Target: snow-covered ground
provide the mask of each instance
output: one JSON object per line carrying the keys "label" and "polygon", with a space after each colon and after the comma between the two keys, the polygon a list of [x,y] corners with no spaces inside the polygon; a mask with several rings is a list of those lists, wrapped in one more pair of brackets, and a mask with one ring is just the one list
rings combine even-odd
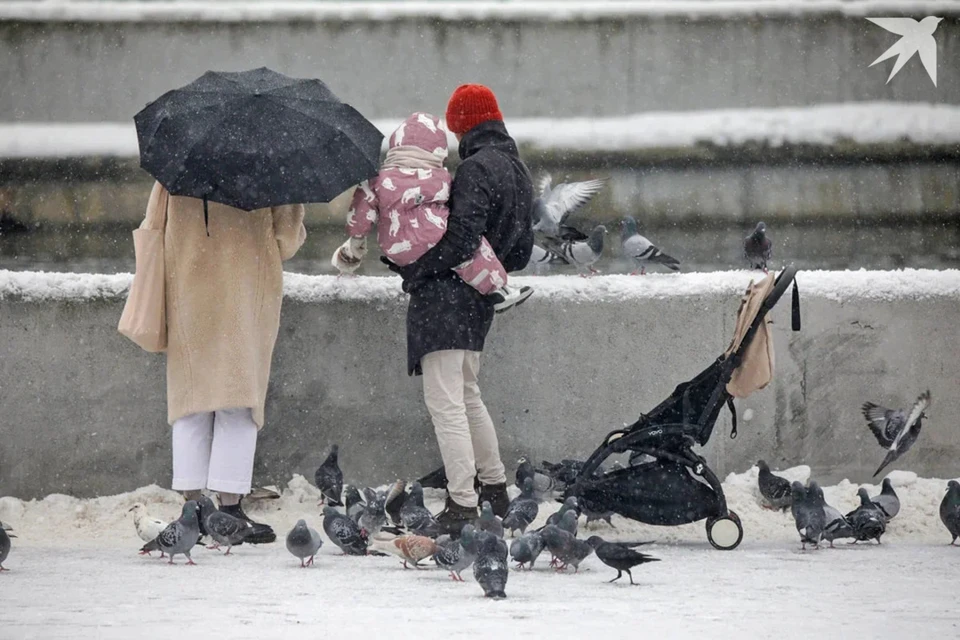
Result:
{"label": "snow-covered ground", "polygon": [[[609,538],[657,540],[648,550],[663,561],[636,569],[637,586],[604,583],[616,574],[591,556],[578,574],[554,574],[543,558],[534,572],[511,571],[505,602],[486,601],[467,570],[464,584],[454,584],[440,569],[404,570],[395,558],[337,556],[334,546],[326,543],[314,568],[302,570],[281,544],[238,548],[230,558],[215,551],[197,550],[195,568],[136,555],[139,545],[127,509],[142,500],[154,515],[173,518],[180,508],[177,494],[155,487],[89,501],[54,495],[39,502],[0,498],[0,519],[13,526],[18,537],[0,580],[0,636],[4,638],[149,638],[170,636],[252,638],[336,637],[445,638],[508,637],[619,637],[800,638],[946,638],[960,635],[960,621],[954,613],[960,548],[952,548],[936,513],[946,481],[919,478],[907,471],[890,474],[904,506],[879,545],[869,544],[800,552],[791,516],[759,508],[755,469],[728,477],[724,484],[729,503],[744,521],[745,541],[735,552],[717,552],[707,545],[701,523],[676,528],[653,528],[615,518],[616,530],[600,524],[594,531]],[[250,510],[283,533],[301,516],[320,530],[316,489],[295,475],[279,500],[262,503]],[[857,486],[845,481],[825,489],[827,501],[842,510],[854,507]],[[807,479],[809,468],[798,467],[782,473],[792,479]],[[538,522],[555,506],[544,506]]]}

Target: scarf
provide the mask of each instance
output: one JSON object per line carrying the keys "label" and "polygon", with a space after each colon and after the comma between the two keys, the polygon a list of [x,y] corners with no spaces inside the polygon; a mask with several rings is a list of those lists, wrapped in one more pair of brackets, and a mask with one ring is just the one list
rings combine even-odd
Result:
{"label": "scarf", "polygon": [[385,160],[381,166],[383,168],[435,169],[434,168],[443,168],[443,158],[418,147],[402,145],[388,149]]}

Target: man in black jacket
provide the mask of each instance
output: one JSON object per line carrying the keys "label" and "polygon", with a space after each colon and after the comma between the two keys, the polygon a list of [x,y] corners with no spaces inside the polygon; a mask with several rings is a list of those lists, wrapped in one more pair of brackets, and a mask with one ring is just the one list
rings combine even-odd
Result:
{"label": "man in black jacket", "polygon": [[485,235],[507,272],[525,268],[533,247],[532,212],[534,193],[530,172],[520,159],[515,141],[508,135],[493,92],[483,85],[463,85],[452,94],[446,114],[447,126],[458,138],[461,163],[452,183],[447,231],[440,242],[413,265],[396,269],[404,279],[404,290],[410,293],[407,321],[408,365],[410,374],[423,373],[425,402],[432,417],[448,480],[448,500],[439,520],[448,531],[458,534],[463,525],[477,517],[478,496],[474,488],[475,475],[481,483],[479,501],[490,501],[496,513],[502,516],[507,507],[506,478],[494,425],[481,398],[478,384],[479,358],[495,312],[489,299],[458,277],[451,269],[471,258]]}

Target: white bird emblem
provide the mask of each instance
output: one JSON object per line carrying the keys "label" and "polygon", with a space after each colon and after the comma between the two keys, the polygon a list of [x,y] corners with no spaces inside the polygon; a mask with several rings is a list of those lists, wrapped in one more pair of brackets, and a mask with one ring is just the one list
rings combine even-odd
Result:
{"label": "white bird emblem", "polygon": [[894,56],[898,57],[888,78],[887,84],[912,57],[915,53],[919,53],[921,62],[935,86],[937,85],[936,57],[937,46],[933,36],[942,18],[930,16],[919,22],[911,18],[866,18],[870,21],[888,31],[902,36],[897,42],[869,65],[871,67]]}

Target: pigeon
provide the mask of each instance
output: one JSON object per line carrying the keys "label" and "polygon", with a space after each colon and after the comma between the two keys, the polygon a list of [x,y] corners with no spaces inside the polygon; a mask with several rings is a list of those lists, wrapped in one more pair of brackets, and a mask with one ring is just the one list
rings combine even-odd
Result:
{"label": "pigeon", "polygon": [[400,512],[402,524],[405,528],[415,534],[430,537],[436,537],[440,532],[441,527],[429,510],[424,507],[423,496],[423,490],[419,483],[414,483],[411,487],[410,492],[406,499]]}
{"label": "pigeon", "polygon": [[628,574],[631,585],[635,585],[632,578],[631,568],[645,563],[659,561],[658,558],[636,551],[628,544],[608,542],[597,536],[592,536],[585,541],[591,546],[599,559],[608,566],[618,571],[617,576],[608,582],[612,583],[620,579],[624,571]]}
{"label": "pigeon", "polygon": [[0,522],[0,572],[7,571],[10,570],[3,567],[3,563],[7,558],[11,549],[11,538],[16,538],[15,534],[9,533],[13,529]]}
{"label": "pigeon", "polygon": [[592,275],[600,272],[592,266],[601,258],[604,245],[604,238],[607,231],[606,227],[602,225],[596,225],[589,235],[579,240],[571,240],[559,241],[551,239],[543,239],[544,250],[548,256],[548,263],[560,262],[578,267],[582,274],[583,269],[587,269]]}
{"label": "pigeon", "polygon": [[802,549],[806,549],[806,544],[811,544],[818,549],[825,525],[824,499],[822,490],[815,481],[811,481],[805,489],[800,482],[793,482],[791,486],[792,494],[792,501],[791,508],[797,530],[800,535]]}
{"label": "pigeon", "polygon": [[556,488],[556,483],[554,479],[548,475],[535,470],[531,462],[525,457],[521,457],[518,461],[518,466],[516,472],[516,484],[519,488],[523,488],[524,480],[529,477],[533,480],[533,489],[534,497],[539,503],[552,495]]}
{"label": "pigeon", "polygon": [[871,501],[878,505],[888,522],[898,514],[900,509],[900,502],[889,478],[885,478],[882,483],[882,489],[880,494],[871,498]]}
{"label": "pigeon", "polygon": [[578,539],[571,533],[555,525],[548,525],[540,532],[546,547],[554,556],[558,562],[557,571],[564,571],[569,566],[573,566],[577,572],[582,561],[594,551],[593,547],[586,542]]}
{"label": "pigeon", "polygon": [[744,256],[752,269],[760,269],[767,273],[768,268],[767,266],[772,256],[772,241],[766,234],[766,226],[764,222],[759,222],[752,233],[744,239]]}
{"label": "pigeon", "polygon": [[474,576],[477,582],[483,589],[485,597],[499,599],[506,598],[505,589],[509,573],[507,559],[508,552],[506,542],[492,534],[485,532],[476,533],[477,556],[473,565]]}
{"label": "pigeon", "polygon": [[248,522],[217,509],[210,498],[203,495],[198,502],[205,530],[215,542],[214,548],[218,549],[222,545],[228,546],[225,555],[230,555],[232,547],[242,544],[248,536],[253,535],[255,530]]}
{"label": "pigeon", "polygon": [[523,569],[525,565],[530,565],[526,568],[532,570],[536,561],[544,547],[544,543],[541,534],[537,532],[524,533],[521,538],[513,540],[509,549],[511,558],[518,563],[518,569]]}
{"label": "pigeon", "polygon": [[573,535],[576,536],[578,532],[578,512],[574,509],[568,509],[563,515],[555,526],[557,526],[563,530],[568,532]]}
{"label": "pigeon", "polygon": [[315,473],[315,484],[320,490],[327,504],[334,506],[343,506],[341,499],[341,495],[343,487],[343,475],[338,463],[338,453],[339,449],[338,445],[334,444],[327,458],[318,468]]}
{"label": "pigeon", "polygon": [[402,525],[401,512],[406,500],[406,482],[402,480],[397,480],[388,490],[384,499],[384,508],[390,519],[394,525]]}
{"label": "pigeon", "polygon": [[347,516],[357,522],[364,511],[366,506],[358,489],[351,485],[346,487],[344,494],[345,509]]}
{"label": "pigeon", "polygon": [[[305,519],[300,519],[286,537],[286,548],[293,555],[301,560],[301,568],[314,565],[314,557],[323,544],[322,539],[317,531],[307,526]],[[305,564],[304,560],[307,558],[310,558]]]}
{"label": "pigeon", "polygon": [[448,535],[442,535],[436,540],[437,549],[433,557],[436,564],[449,572],[452,580],[462,582],[461,572],[471,566],[477,557],[477,546],[475,529],[472,525],[468,524],[463,527],[459,539],[455,540]]}
{"label": "pigeon", "polygon": [[584,465],[585,462],[571,459],[565,459],[558,463],[554,464],[547,461],[541,462],[542,472],[554,479],[557,484],[565,488],[574,484]]}
{"label": "pigeon", "polygon": [[546,525],[559,525],[566,513],[571,510],[578,514],[579,510],[579,504],[578,500],[574,495],[566,499],[558,511],[547,517]]}
{"label": "pigeon", "polygon": [[875,477],[889,465],[909,450],[915,442],[920,432],[925,413],[931,402],[931,396],[929,390],[920,395],[908,414],[902,410],[891,410],[870,402],[865,403],[862,408],[862,412],[868,423],[870,429],[880,445],[888,450],[886,457],[873,475]]}
{"label": "pigeon", "polygon": [[364,490],[366,498],[366,504],[362,513],[359,517],[358,523],[362,531],[369,535],[373,535],[379,532],[383,526],[387,524],[387,516],[384,507],[384,502],[386,498],[386,494],[380,494],[368,488]]}
{"label": "pigeon", "polygon": [[624,256],[633,261],[637,264],[638,270],[634,270],[630,275],[645,274],[646,263],[652,263],[659,264],[672,271],[679,271],[680,261],[664,253],[638,232],[637,223],[633,217],[628,216],[621,222],[621,239]]}
{"label": "pigeon", "polygon": [[585,240],[584,235],[568,224],[569,216],[585,204],[604,187],[606,179],[594,179],[582,182],[564,183],[551,187],[552,178],[547,174],[541,181],[540,187],[541,195],[534,202],[533,208],[534,228],[535,237],[542,241]]}
{"label": "pigeon", "polygon": [[760,460],[756,463],[759,468],[758,479],[759,489],[766,507],[774,510],[779,509],[785,510],[791,506],[792,500],[791,483],[784,478],[773,474],[764,460]]}
{"label": "pigeon", "polygon": [[[951,546],[955,544],[958,537],[960,537],[960,484],[955,480],[950,480],[947,485],[947,491],[940,505],[939,512],[941,520],[951,535],[952,537]],[[1,564],[4,556],[1,548],[0,551],[0,562]]]}
{"label": "pigeon", "polygon": [[[137,534],[144,543],[149,543],[155,540],[163,530],[167,527],[169,523],[149,515],[144,504],[138,502],[131,507],[127,512],[133,512],[134,523],[135,529]],[[150,550],[141,550],[140,555],[150,555]],[[161,559],[165,554],[161,551]]]}
{"label": "pigeon", "polygon": [[527,528],[536,518],[539,512],[539,505],[534,497],[533,486],[533,478],[529,477],[524,480],[523,488],[520,495],[510,502],[502,522],[504,528],[510,531],[512,537],[518,529],[523,535]]}
{"label": "pigeon", "polygon": [[437,550],[437,543],[431,538],[419,535],[403,535],[388,539],[374,536],[370,541],[372,548],[383,553],[393,554],[403,559],[403,568],[409,568],[408,563],[412,563],[414,568],[421,568],[418,562],[435,554]]}
{"label": "pigeon", "polygon": [[328,538],[341,549],[344,555],[367,555],[367,538],[356,523],[330,506],[324,506],[323,511],[323,529]]}
{"label": "pigeon", "polygon": [[195,545],[200,537],[198,511],[198,502],[191,500],[184,504],[180,518],[170,523],[158,536],[155,541],[158,549],[164,551],[169,557],[169,564],[174,564],[174,557],[179,554],[187,557],[189,565],[195,565],[191,557],[191,550]]}
{"label": "pigeon", "polygon": [[824,503],[824,508],[825,524],[822,538],[829,542],[831,548],[834,547],[833,541],[838,539],[854,537],[853,530],[849,523],[840,511],[828,504]]}
{"label": "pigeon", "polygon": [[489,501],[484,501],[481,506],[481,511],[476,526],[478,530],[491,533],[502,539],[504,535],[504,528],[501,519],[496,516],[493,512],[492,507]]}
{"label": "pigeon", "polygon": [[581,510],[586,519],[585,524],[588,528],[594,522],[605,521],[611,528],[616,528],[612,521],[613,511],[605,510],[594,510],[589,502],[585,501],[581,501],[582,510]]}
{"label": "pigeon", "polygon": [[861,501],[861,505],[845,516],[850,525],[853,532],[854,544],[859,541],[867,541],[873,539],[879,544],[886,527],[886,518],[879,506],[872,502],[866,489],[861,487],[858,491],[858,495]]}

